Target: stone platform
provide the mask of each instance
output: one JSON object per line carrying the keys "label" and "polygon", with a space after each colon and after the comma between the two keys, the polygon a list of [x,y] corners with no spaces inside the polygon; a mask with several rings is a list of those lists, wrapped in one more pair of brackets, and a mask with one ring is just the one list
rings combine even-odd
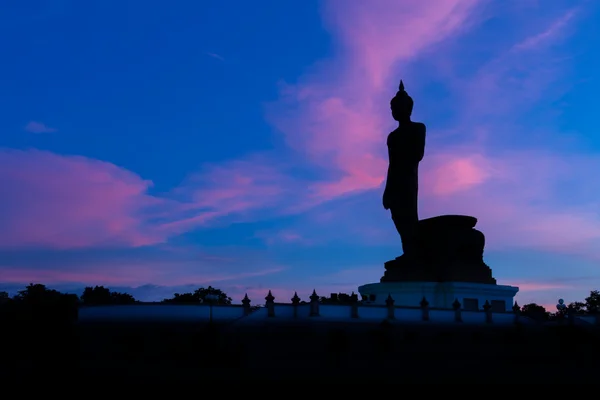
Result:
{"label": "stone platform", "polygon": [[484,234],[474,228],[477,222],[476,217],[460,215],[444,215],[421,220],[417,224],[415,253],[413,259],[407,259],[404,255],[385,263],[385,272],[380,282],[423,282],[469,282],[487,284],[495,284],[491,269],[483,261],[485,238]]}
{"label": "stone platform", "polygon": [[385,272],[379,283],[367,284],[359,287],[359,292],[367,303],[384,305],[388,296],[392,297],[397,306],[419,307],[424,296],[432,308],[452,309],[455,300],[460,301],[462,310],[481,311],[486,301],[490,303],[494,312],[511,311],[518,288],[510,286],[498,285],[492,274],[492,270],[484,263],[483,256],[485,244],[485,235],[474,228],[477,222],[476,217],[460,215],[443,215],[418,221],[415,240],[415,247],[410,258],[403,255],[385,263]]}
{"label": "stone platform", "polygon": [[397,306],[419,307],[424,296],[429,303],[429,307],[448,309],[452,309],[452,303],[457,299],[461,304],[463,310],[481,310],[487,300],[491,305],[493,312],[499,312],[510,311],[514,303],[514,297],[519,289],[516,287],[504,285],[475,283],[469,282],[423,282],[412,281],[408,282],[387,282],[366,284],[359,287],[358,290],[367,303],[384,305],[389,294],[393,298]]}

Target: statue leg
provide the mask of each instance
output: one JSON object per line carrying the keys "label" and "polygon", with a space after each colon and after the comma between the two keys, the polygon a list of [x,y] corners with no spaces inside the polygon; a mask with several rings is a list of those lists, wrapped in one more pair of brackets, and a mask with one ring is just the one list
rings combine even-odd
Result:
{"label": "statue leg", "polygon": [[415,213],[407,213],[405,209],[390,209],[393,221],[400,236],[404,255],[408,258],[416,258],[416,232],[418,217]]}
{"label": "statue leg", "polygon": [[390,208],[392,219],[401,238],[404,255],[407,258],[417,259],[416,241],[418,218],[418,185],[409,185],[401,196],[396,197],[397,202]]}

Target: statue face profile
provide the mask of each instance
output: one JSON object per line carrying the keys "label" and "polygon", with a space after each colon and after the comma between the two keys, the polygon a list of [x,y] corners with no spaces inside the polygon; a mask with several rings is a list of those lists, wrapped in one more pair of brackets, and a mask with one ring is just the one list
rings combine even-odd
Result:
{"label": "statue face profile", "polygon": [[400,83],[399,90],[394,98],[391,99],[390,105],[393,119],[397,121],[409,121],[412,113],[414,103],[411,97],[407,93],[404,88],[402,80]]}

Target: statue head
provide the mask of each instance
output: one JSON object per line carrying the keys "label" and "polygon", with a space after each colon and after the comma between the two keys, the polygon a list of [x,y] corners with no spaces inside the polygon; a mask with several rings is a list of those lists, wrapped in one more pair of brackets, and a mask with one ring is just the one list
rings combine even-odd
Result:
{"label": "statue head", "polygon": [[402,80],[400,82],[399,89],[395,96],[391,101],[390,104],[393,118],[397,121],[405,121],[409,120],[412,113],[414,103],[412,99],[405,90]]}

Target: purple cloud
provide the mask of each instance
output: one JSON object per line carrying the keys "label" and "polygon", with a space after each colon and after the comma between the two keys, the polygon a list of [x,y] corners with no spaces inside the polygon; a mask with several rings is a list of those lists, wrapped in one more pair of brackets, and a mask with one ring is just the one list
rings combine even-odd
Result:
{"label": "purple cloud", "polygon": [[30,121],[24,128],[25,131],[38,134],[43,133],[50,133],[58,131],[54,128],[49,127],[42,123],[34,121]]}

